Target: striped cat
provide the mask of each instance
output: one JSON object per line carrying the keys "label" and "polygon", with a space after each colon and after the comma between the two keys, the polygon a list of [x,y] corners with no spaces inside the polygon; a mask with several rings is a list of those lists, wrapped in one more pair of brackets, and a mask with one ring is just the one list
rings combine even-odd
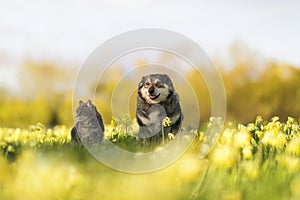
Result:
{"label": "striped cat", "polygon": [[90,99],[86,103],[82,101],[79,101],[79,105],[76,110],[76,122],[74,127],[72,128],[71,133],[72,141],[76,142],[77,143],[82,143],[86,145],[89,145],[98,144],[102,141],[104,134],[104,130],[105,130],[103,122],[101,115],[97,110],[96,106],[95,106]]}

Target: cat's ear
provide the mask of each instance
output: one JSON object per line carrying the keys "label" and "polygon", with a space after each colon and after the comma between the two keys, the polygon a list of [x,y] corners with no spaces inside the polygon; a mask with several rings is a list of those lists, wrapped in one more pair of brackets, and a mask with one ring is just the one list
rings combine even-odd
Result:
{"label": "cat's ear", "polygon": [[92,101],[89,99],[87,102],[87,106],[91,107],[92,105]]}
{"label": "cat's ear", "polygon": [[79,102],[79,105],[82,105],[83,103],[83,101],[81,99]]}

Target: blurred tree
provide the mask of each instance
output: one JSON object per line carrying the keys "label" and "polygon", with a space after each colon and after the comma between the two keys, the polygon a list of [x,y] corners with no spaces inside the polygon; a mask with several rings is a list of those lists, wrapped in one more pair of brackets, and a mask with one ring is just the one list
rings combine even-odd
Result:
{"label": "blurred tree", "polygon": [[[94,102],[97,107],[99,111],[102,115],[104,123],[109,123],[111,119],[112,113],[112,95],[116,85],[121,78],[122,76],[122,71],[120,68],[116,67],[111,67],[102,74],[101,78],[98,83],[93,83],[97,86],[96,88],[96,92],[95,96],[96,98],[96,102]],[[118,101],[119,102],[113,105],[117,106],[124,106],[124,99],[120,98],[117,98]],[[94,85],[92,85],[91,88],[94,88]]]}
{"label": "blurred tree", "polygon": [[[16,126],[20,127],[39,122],[49,126],[53,126],[57,124],[63,123],[70,125],[73,120],[72,115],[72,103],[72,92],[73,81],[75,73],[74,69],[57,66],[50,62],[40,62],[26,61],[19,72],[19,80],[21,93],[16,96],[11,95],[9,91],[1,91],[0,108],[0,126]],[[66,108],[69,108],[68,112]]]}
{"label": "blurred tree", "polygon": [[[299,103],[300,99],[300,88],[298,84],[300,80],[300,70],[288,65],[275,63],[269,63],[265,70],[260,76],[258,80],[247,81],[243,84],[238,86],[228,97],[228,118],[234,120],[238,119],[244,122],[248,122],[254,119],[256,115],[260,114],[267,119],[275,115],[279,116],[285,119],[289,116],[299,117],[300,109]],[[231,82],[227,82],[226,85],[234,84]]]}
{"label": "blurred tree", "polygon": [[75,71],[76,70],[56,65],[50,62],[42,62],[26,61],[22,67],[19,74],[19,79],[21,86],[20,86],[23,92],[22,96],[29,99],[39,94],[43,94],[46,98],[51,97],[53,93],[60,92],[64,92],[72,89],[73,84],[75,75]]}
{"label": "blurred tree", "polygon": [[[225,84],[227,99],[227,119],[245,123],[253,120],[257,115],[261,115],[266,119],[276,115],[284,119],[288,116],[299,117],[300,109],[300,69],[290,65],[277,62],[262,62],[256,52],[252,51],[246,46],[237,42],[232,45],[229,51],[232,62],[232,68],[223,69],[224,64],[220,59],[217,63],[222,69],[221,73]],[[65,124],[71,127],[74,122],[72,111],[72,92],[75,75],[75,68],[67,68],[58,66],[50,62],[39,62],[27,61],[22,68],[19,75],[20,86],[22,94],[16,97],[12,95],[10,91],[0,88],[0,126],[8,126],[19,127],[26,126],[40,122],[48,126],[52,126],[58,124]],[[153,68],[147,68],[145,71],[140,68],[131,74],[125,76],[122,67],[112,67],[105,71],[98,83],[93,83],[90,88],[91,91],[96,88],[95,103],[102,115],[105,123],[109,123],[112,115],[120,115],[129,112],[132,118],[135,117],[137,86],[140,77],[146,72],[151,72]],[[197,71],[187,72],[186,77],[192,87],[197,98],[200,111],[200,122],[207,122],[211,114],[211,104],[210,95],[206,85],[205,81]],[[192,100],[187,97],[192,95],[185,85],[175,80],[176,89],[181,97],[185,97],[184,107],[185,111],[193,113],[195,108],[192,104]],[[186,115],[185,120],[191,121],[195,119],[189,115]],[[139,64],[144,64],[145,60]],[[117,84],[121,80],[121,84]]]}
{"label": "blurred tree", "polygon": [[[191,85],[197,97],[198,105],[200,109],[200,123],[203,122],[207,122],[211,114],[211,101],[209,92],[206,84],[200,73],[196,70],[193,70],[189,75],[188,73],[187,78]],[[188,110],[189,111],[192,113],[195,108],[191,107],[189,107]],[[188,96],[192,94],[179,94],[182,95],[186,95]],[[191,119],[184,119],[187,120],[193,120]],[[189,104],[188,102],[185,104]]]}

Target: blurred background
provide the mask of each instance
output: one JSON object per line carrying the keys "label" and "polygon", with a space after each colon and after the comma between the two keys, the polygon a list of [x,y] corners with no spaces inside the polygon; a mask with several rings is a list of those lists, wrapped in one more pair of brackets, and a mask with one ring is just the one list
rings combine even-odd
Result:
{"label": "blurred background", "polygon": [[[185,35],[199,44],[207,53],[218,67],[224,82],[227,98],[227,120],[237,121],[244,123],[254,120],[257,115],[261,115],[267,119],[275,115],[285,119],[289,116],[299,118],[300,108],[300,58],[299,54],[300,42],[299,10],[300,4],[297,0],[279,1],[239,1],[235,0],[221,1],[184,1],[133,0],[123,1],[119,0],[61,1],[44,1],[30,0],[24,1],[1,1],[0,12],[0,126],[17,127],[26,127],[39,121],[49,127],[59,124],[70,126],[74,123],[72,109],[72,99],[73,85],[80,66],[96,47],[111,37],[124,32],[140,28],[162,28],[178,32]],[[102,100],[95,102],[103,116],[105,123],[109,123],[112,115],[110,99],[116,84],[124,72],[124,67],[122,63],[111,68],[107,73],[108,80],[96,86],[96,97]],[[190,71],[184,75],[190,83],[197,97],[201,113],[200,122],[206,122],[210,116],[211,105],[209,93],[205,82],[196,71]],[[133,91],[130,101],[129,113],[134,117],[135,107],[135,91]],[[183,88],[177,88],[181,91],[180,96],[189,96],[189,92]],[[139,80],[135,79],[126,79],[128,85],[137,84]],[[142,57],[133,64],[147,63],[147,58]],[[188,111],[193,112],[193,107],[185,106]],[[94,88],[95,83],[91,83],[90,90]],[[162,55],[158,59],[169,59]],[[123,102],[121,98],[119,104]]]}

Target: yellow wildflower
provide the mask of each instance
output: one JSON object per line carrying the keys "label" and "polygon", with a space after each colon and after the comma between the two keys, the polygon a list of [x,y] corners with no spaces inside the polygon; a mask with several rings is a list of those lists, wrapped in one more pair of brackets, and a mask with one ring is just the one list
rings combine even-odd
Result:
{"label": "yellow wildflower", "polygon": [[253,157],[252,150],[252,145],[251,147],[250,145],[242,149],[243,157],[245,159],[251,159]]}
{"label": "yellow wildflower", "polygon": [[294,137],[296,138],[292,138],[292,140],[287,144],[286,151],[287,152],[290,154],[295,155],[300,155],[300,137]]}
{"label": "yellow wildflower", "polygon": [[115,118],[113,115],[111,121],[111,126],[113,129],[117,127],[117,123]]}
{"label": "yellow wildflower", "polygon": [[274,116],[276,117],[271,118],[271,122],[275,123],[275,122],[279,121],[279,117],[278,116]]}
{"label": "yellow wildflower", "polygon": [[167,118],[164,118],[162,123],[163,127],[166,127],[170,126],[172,122],[170,118],[169,117],[165,117]]}
{"label": "yellow wildflower", "polygon": [[239,131],[235,136],[235,143],[236,147],[240,148],[241,147],[245,147],[249,145],[250,145],[251,137],[250,133],[246,130],[241,130],[243,131]]}
{"label": "yellow wildflower", "polygon": [[175,135],[171,133],[168,133],[168,138],[170,141],[175,139]]}
{"label": "yellow wildflower", "polygon": [[226,144],[231,145],[233,142],[234,131],[229,129],[225,129],[222,135],[221,140],[224,144]]}
{"label": "yellow wildflower", "polygon": [[280,133],[274,138],[273,142],[273,146],[277,148],[282,148],[286,145],[287,141],[286,139],[286,135],[282,133]]}
{"label": "yellow wildflower", "polygon": [[212,161],[212,163],[216,165],[217,167],[224,168],[230,168],[234,166],[236,161],[237,155],[233,148],[229,146],[225,145],[226,146],[218,146],[215,150],[213,154]]}
{"label": "yellow wildflower", "polygon": [[272,131],[266,131],[263,137],[261,142],[265,145],[270,145],[274,139],[274,132]]}
{"label": "yellow wildflower", "polygon": [[254,123],[251,123],[247,125],[248,132],[249,130],[251,132],[256,130],[256,127]]}
{"label": "yellow wildflower", "polygon": [[256,131],[255,133],[258,138],[261,139],[262,139],[262,138],[264,134],[262,131]]}
{"label": "yellow wildflower", "polygon": [[201,142],[205,141],[205,137],[203,132],[201,131],[199,134],[199,142]]}

